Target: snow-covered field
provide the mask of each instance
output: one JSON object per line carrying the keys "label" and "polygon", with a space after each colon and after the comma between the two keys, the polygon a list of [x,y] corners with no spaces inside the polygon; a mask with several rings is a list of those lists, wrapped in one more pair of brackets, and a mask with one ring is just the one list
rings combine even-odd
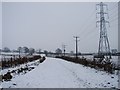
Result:
{"label": "snow-covered field", "polygon": [[114,74],[109,74],[103,71],[98,71],[94,69],[87,67],[82,66],[84,65],[76,64],[59,59],[53,58],[48,58],[42,63],[41,63],[32,70],[29,72],[25,74],[15,75],[13,79],[10,81],[5,82],[5,81],[1,83],[2,87],[5,88],[118,88],[118,76]]}
{"label": "snow-covered field", "polygon": [[[117,65],[118,65],[118,56],[112,56],[112,60],[111,58],[110,61]],[[92,55],[88,55],[84,56],[85,58],[90,59],[91,59],[92,61],[93,57]]]}
{"label": "snow-covered field", "polygon": [[[11,58],[17,58],[19,55],[19,53],[13,52],[1,52],[0,55],[0,61],[2,61],[6,60],[6,61]],[[25,54],[23,53],[21,53],[21,56],[25,56]]]}
{"label": "snow-covered field", "polygon": [[[19,53],[15,52],[1,52],[0,57],[0,62],[2,59],[2,61],[6,60],[6,61],[10,59],[11,58],[18,58],[19,57]],[[27,55],[29,53],[20,53],[20,56],[23,57]],[[41,55],[39,54],[35,53],[33,55]],[[45,54],[40,54],[42,55],[40,56],[45,56]],[[27,57],[29,57],[28,55]]]}

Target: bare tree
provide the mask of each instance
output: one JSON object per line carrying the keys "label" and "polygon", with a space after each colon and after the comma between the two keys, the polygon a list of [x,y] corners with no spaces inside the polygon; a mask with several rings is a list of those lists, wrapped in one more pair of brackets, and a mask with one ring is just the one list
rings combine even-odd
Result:
{"label": "bare tree", "polygon": [[55,52],[58,54],[62,54],[62,50],[59,48],[57,48]]}
{"label": "bare tree", "polygon": [[22,47],[18,47],[18,49],[17,49],[19,53],[19,58],[22,51]]}
{"label": "bare tree", "polygon": [[25,46],[24,48],[23,46],[24,53],[29,53],[29,48]]}
{"label": "bare tree", "polygon": [[10,52],[10,49],[8,47],[4,47],[3,50],[5,52]]}
{"label": "bare tree", "polygon": [[29,48],[29,54],[32,55],[33,55],[34,52],[35,54],[35,49],[33,48]]}

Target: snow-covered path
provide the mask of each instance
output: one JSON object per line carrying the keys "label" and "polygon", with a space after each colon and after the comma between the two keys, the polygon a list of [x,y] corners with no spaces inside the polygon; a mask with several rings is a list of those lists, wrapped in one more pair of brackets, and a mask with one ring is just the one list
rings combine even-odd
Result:
{"label": "snow-covered path", "polygon": [[102,71],[98,71],[94,69],[88,68],[90,67],[85,67],[82,65],[76,64],[59,59],[53,58],[47,58],[43,63],[39,64],[36,68],[29,72],[23,75],[19,75],[12,79],[11,81],[5,82],[2,83],[2,87],[4,87],[9,88],[7,87],[16,88],[96,88],[94,87],[101,88],[105,88],[118,87],[118,81],[117,83],[118,77],[119,76],[115,75],[108,74]]}

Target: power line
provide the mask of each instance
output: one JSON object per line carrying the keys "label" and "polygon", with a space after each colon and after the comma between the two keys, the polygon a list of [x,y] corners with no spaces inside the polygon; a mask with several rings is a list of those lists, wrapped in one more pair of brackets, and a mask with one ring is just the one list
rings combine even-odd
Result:
{"label": "power line", "polygon": [[[83,36],[84,37],[86,34],[84,30],[87,30],[91,28],[91,25],[94,25],[92,24],[93,18],[90,24],[86,25],[86,20],[85,22],[84,25],[86,25],[86,27],[82,28],[82,31],[80,36]],[[110,11],[115,10],[115,7],[117,7],[117,5],[113,6],[112,9]],[[90,20],[88,22],[90,22],[91,17],[86,18]],[[94,12],[90,16],[93,16],[94,15]],[[112,15],[115,13],[111,14]],[[94,10],[95,11],[95,10]],[[89,19],[90,18],[90,19]],[[84,34],[85,34],[85,35]]]}
{"label": "power line", "polygon": [[[82,35],[81,36],[83,36],[84,35],[84,39],[88,37],[92,34],[94,33],[92,32],[93,30],[96,30],[95,28],[94,29],[92,29],[92,31],[88,31],[88,33],[85,33],[85,35],[83,33],[85,32],[82,31]],[[92,23],[91,24],[89,24],[89,26],[87,27],[88,29],[86,29],[87,30],[89,29],[90,30],[92,24],[93,25]],[[112,10],[117,10],[114,8],[110,10],[111,12]],[[114,13],[110,15],[116,14]],[[114,7],[116,7],[116,5]],[[82,41],[83,39],[81,39]],[[106,5],[107,6],[107,5]],[[108,13],[107,13],[108,14]],[[89,20],[90,21],[90,20]],[[85,27],[86,28],[86,27]],[[85,29],[84,29],[85,30]],[[85,40],[84,41],[85,41]]]}
{"label": "power line", "polygon": [[108,16],[111,17],[110,20],[113,16],[114,17],[118,16],[118,12],[117,11],[112,14]]}
{"label": "power line", "polygon": [[[92,18],[93,18],[93,15],[95,14],[95,8],[92,13],[90,14],[91,15],[86,18],[85,22],[83,22],[83,24],[81,25],[82,27],[80,28],[81,29],[81,32],[83,34],[84,31],[85,29],[84,28],[86,28],[86,21],[89,20],[88,22],[90,22],[91,19],[93,20]],[[92,18],[91,18],[92,17]]]}
{"label": "power line", "polygon": [[[118,4],[116,5],[111,9],[110,8],[109,13],[112,13],[108,15],[110,16],[108,17],[112,17],[110,19],[113,17],[118,16]],[[116,11],[115,12],[115,10],[116,10]]]}
{"label": "power line", "polygon": [[[85,41],[84,39],[88,38],[91,35],[94,34],[97,30],[96,30],[96,27],[93,28],[91,30],[89,29],[90,31],[86,33],[86,35],[84,37],[81,37],[81,41],[83,41],[84,40]],[[90,39],[90,38],[89,39]]]}
{"label": "power line", "polygon": [[111,21],[112,22],[117,20],[120,19],[120,16],[118,16],[116,17],[109,21]]}
{"label": "power line", "polygon": [[95,25],[92,23],[95,23],[95,20],[93,18],[92,21],[87,25],[86,26],[81,33],[81,34],[79,35],[84,37],[86,34],[86,30],[92,29],[91,28]]}
{"label": "power line", "polygon": [[118,4],[114,5],[110,10],[109,8],[109,12],[114,11],[117,7],[118,9]]}
{"label": "power line", "polygon": [[91,29],[91,27],[87,29],[86,28],[87,32],[86,33],[81,35],[81,40],[85,38],[91,34],[91,32],[92,34],[95,29],[96,31],[96,27],[92,27]]}

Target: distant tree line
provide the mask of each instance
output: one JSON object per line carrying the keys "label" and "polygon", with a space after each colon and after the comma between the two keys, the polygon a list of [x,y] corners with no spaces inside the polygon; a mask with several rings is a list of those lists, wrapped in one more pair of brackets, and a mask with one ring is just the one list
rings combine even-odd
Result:
{"label": "distant tree line", "polygon": [[32,55],[34,52],[35,54],[35,49],[33,48],[29,48],[25,46],[23,47],[19,47],[15,50],[11,50],[7,47],[5,47],[2,49],[0,49],[0,51],[5,52],[15,52],[24,53],[28,53]]}
{"label": "distant tree line", "polygon": [[[39,54],[44,53],[47,57],[48,53],[53,53],[53,52],[45,50],[41,51],[43,50],[39,49],[35,50],[34,48],[29,48],[25,46],[23,47],[19,46],[17,49],[13,50],[9,49],[11,48],[5,47],[2,49],[0,49],[0,53],[1,51],[4,52],[15,52],[19,53],[20,56],[21,53],[30,54],[28,55],[33,55],[33,53],[38,53]],[[63,51],[59,48],[58,47],[55,51],[55,53],[59,54],[59,55],[63,53]],[[69,52],[72,54],[74,54],[74,52],[72,51]]]}

